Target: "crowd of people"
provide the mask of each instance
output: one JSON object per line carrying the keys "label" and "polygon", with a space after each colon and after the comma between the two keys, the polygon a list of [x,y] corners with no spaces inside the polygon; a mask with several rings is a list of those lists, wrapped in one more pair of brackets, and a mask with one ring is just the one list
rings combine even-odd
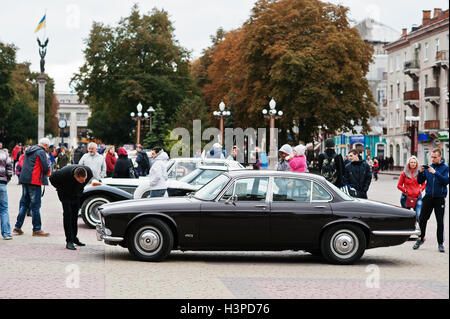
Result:
{"label": "crowd of people", "polygon": [[[83,144],[68,151],[63,145],[56,150],[47,138],[42,138],[37,145],[24,146],[16,144],[10,156],[0,141],[0,217],[2,237],[6,240],[12,239],[12,235],[23,235],[22,227],[27,214],[31,214],[33,227],[31,235],[47,237],[51,234],[42,230],[42,224],[40,215],[42,187],[48,185],[48,179],[56,189],[63,208],[63,219],[67,249],[76,250],[75,246],[85,246],[77,237],[77,220],[81,194],[92,178],[100,180],[106,177],[119,178],[131,178],[149,175],[150,193],[149,197],[160,197],[167,196],[167,176],[166,163],[170,156],[160,147],[153,147],[150,160],[141,144],[136,147],[136,168],[124,147],[119,147],[116,154],[114,146],[99,146],[95,143]],[[355,148],[344,157],[335,151],[334,139],[330,138],[325,141],[325,150],[310,165],[306,156],[306,146],[301,144],[293,147],[286,143],[279,150],[279,160],[276,166],[276,170],[302,173],[309,172],[309,167],[314,167],[325,179],[353,197],[367,199],[367,195],[372,179],[377,180],[379,171],[392,168],[391,159],[363,158]],[[443,160],[441,150],[437,148],[431,151],[431,165],[421,165],[415,156],[410,157],[399,177],[397,187],[401,192],[400,203],[403,208],[414,210],[421,234],[413,248],[418,249],[425,241],[427,223],[433,211],[436,215],[438,250],[443,253],[445,200],[449,181],[449,169]],[[8,209],[7,185],[14,173],[22,187],[22,193],[17,220],[11,233]],[[233,145],[231,154],[227,157],[220,144],[216,142],[207,154],[198,151],[195,157],[239,159],[239,148]],[[257,148],[253,154],[253,169],[268,169],[267,154]]]}

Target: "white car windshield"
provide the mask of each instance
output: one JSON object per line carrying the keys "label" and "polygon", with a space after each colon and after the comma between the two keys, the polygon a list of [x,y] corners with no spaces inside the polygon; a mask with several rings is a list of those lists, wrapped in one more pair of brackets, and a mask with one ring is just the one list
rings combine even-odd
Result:
{"label": "white car windshield", "polygon": [[201,188],[194,194],[194,197],[201,200],[209,200],[207,201],[213,200],[229,181],[231,179],[227,176],[222,174],[217,177],[206,184]]}
{"label": "white car windshield", "polygon": [[194,185],[204,185],[225,171],[221,170],[203,169],[198,168],[188,174],[180,179],[179,181]]}

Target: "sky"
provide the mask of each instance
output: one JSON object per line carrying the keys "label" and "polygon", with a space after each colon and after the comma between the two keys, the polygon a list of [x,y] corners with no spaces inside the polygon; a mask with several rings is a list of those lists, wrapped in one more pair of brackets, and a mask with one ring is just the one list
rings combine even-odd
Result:
{"label": "sky", "polygon": [[[45,65],[46,73],[55,80],[55,89],[56,93],[72,91],[69,85],[70,79],[84,63],[83,50],[93,22],[100,22],[114,27],[121,18],[129,15],[133,4],[138,3],[141,14],[146,13],[155,8],[167,11],[175,29],[175,37],[181,46],[189,50],[193,59],[200,57],[204,49],[211,45],[210,35],[215,35],[217,29],[221,27],[227,31],[240,27],[251,16],[251,10],[256,0],[61,0],[0,0],[0,41],[9,44],[13,43],[18,49],[16,62],[30,62],[32,71],[40,72],[38,44],[36,40],[37,36],[49,38]],[[350,8],[349,18],[355,21],[370,17],[401,32],[401,28],[407,28],[409,32],[413,24],[421,25],[422,10],[432,10],[436,8],[448,9],[448,0],[328,0],[334,4],[340,4]],[[47,18],[46,28],[44,32],[33,33],[45,13]]]}

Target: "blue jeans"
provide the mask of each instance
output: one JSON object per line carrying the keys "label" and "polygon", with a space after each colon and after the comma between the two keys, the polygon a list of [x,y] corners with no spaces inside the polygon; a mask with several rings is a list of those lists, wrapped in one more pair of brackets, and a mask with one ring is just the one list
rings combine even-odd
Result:
{"label": "blue jeans", "polygon": [[0,214],[1,234],[4,238],[5,237],[11,236],[11,230],[9,217],[8,208],[8,203],[7,188],[6,184],[0,184]]}
{"label": "blue jeans", "polygon": [[21,229],[22,225],[23,225],[26,214],[27,211],[31,210],[32,217],[33,231],[41,231],[41,218],[40,214],[41,200],[41,186],[37,185],[26,184],[22,184],[22,196],[20,202],[19,212],[15,226],[16,229]]}
{"label": "blue jeans", "polygon": [[[416,205],[414,209],[416,213],[416,220],[419,221],[420,212],[423,204],[422,195],[420,195],[416,203]],[[411,209],[406,207],[406,195],[405,195],[402,193],[400,201],[402,207],[404,208]]]}
{"label": "blue jeans", "polygon": [[148,198],[160,197],[164,197],[165,193],[166,193],[166,189],[163,189],[159,190],[151,190]]}

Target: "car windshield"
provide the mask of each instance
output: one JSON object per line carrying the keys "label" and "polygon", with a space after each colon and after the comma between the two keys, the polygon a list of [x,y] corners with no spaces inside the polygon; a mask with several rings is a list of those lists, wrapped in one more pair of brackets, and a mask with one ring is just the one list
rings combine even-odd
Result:
{"label": "car windshield", "polygon": [[210,181],[217,176],[224,172],[224,171],[220,170],[202,169],[198,168],[188,174],[179,180],[182,182],[185,182],[189,184],[196,185],[204,185]]}
{"label": "car windshield", "polygon": [[327,185],[331,188],[332,188],[334,192],[338,194],[343,200],[349,201],[353,201],[354,199],[354,198],[350,196],[345,193],[340,189],[333,184],[328,181],[326,181]]}
{"label": "car windshield", "polygon": [[197,191],[194,195],[195,198],[202,200],[207,200],[209,201],[214,199],[217,195],[229,181],[231,179],[227,176],[222,174],[212,180]]}

